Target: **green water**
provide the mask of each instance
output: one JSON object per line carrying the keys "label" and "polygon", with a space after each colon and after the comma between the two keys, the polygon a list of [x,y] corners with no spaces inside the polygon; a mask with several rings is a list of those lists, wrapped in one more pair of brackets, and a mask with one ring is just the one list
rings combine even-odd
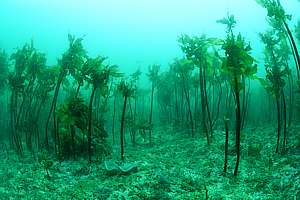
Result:
{"label": "green water", "polygon": [[299,111],[300,31],[299,0],[130,0],[1,0],[0,7],[0,199],[144,199],[148,200],[215,199],[300,199],[300,152]]}

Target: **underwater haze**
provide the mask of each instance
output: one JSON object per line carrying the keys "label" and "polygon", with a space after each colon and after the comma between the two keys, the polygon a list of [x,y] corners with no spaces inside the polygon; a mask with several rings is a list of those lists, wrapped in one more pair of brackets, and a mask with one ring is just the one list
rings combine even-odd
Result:
{"label": "underwater haze", "polygon": [[300,0],[0,0],[0,199],[11,199],[138,200],[300,200]]}
{"label": "underwater haze", "polygon": [[[0,19],[1,23],[0,46],[12,52],[14,48],[22,46],[25,41],[33,40],[37,48],[47,53],[49,64],[56,64],[57,59],[67,46],[66,34],[70,33],[84,38],[84,43],[89,52],[93,55],[100,54],[108,56],[112,63],[119,65],[123,71],[132,72],[139,67],[143,69],[148,65],[154,63],[163,64],[164,68],[174,57],[183,56],[176,41],[181,34],[200,35],[204,32],[211,37],[220,37],[224,34],[223,27],[215,21],[230,13],[236,15],[238,22],[237,30],[246,33],[247,39],[251,41],[254,49],[261,54],[257,34],[267,28],[265,19],[266,11],[253,0],[212,0],[208,1],[200,0],[114,0],[41,0],[2,0],[0,4]],[[294,19],[297,19],[300,7],[296,0],[281,1],[289,13],[294,13]]]}

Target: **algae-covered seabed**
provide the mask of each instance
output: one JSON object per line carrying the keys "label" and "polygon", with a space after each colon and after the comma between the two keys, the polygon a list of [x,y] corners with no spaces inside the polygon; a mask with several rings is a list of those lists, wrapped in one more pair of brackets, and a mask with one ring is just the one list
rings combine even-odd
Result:
{"label": "algae-covered seabed", "polygon": [[[136,147],[126,144],[126,162],[136,162],[138,166],[138,171],[129,175],[117,176],[111,176],[107,175],[103,162],[94,162],[90,165],[86,160],[60,161],[53,158],[54,164],[49,170],[50,178],[48,178],[43,167],[29,154],[20,160],[11,152],[7,152],[3,146],[1,153],[1,164],[0,199],[6,199],[139,199],[244,199],[300,199],[300,171],[300,149],[280,155],[274,153],[276,136],[273,127],[245,129],[243,135],[241,164],[238,177],[232,176],[235,160],[234,152],[229,153],[228,175],[223,175],[224,145],[224,132],[216,130],[214,142],[208,147],[203,136],[194,138],[186,137],[186,133],[180,132],[167,127],[162,127],[155,131],[153,146],[148,148],[145,144]],[[299,143],[299,138],[293,138],[295,134],[291,134],[288,144],[290,148]],[[112,153],[107,159],[118,159],[119,146],[115,146]],[[234,138],[231,139],[229,149],[234,149]],[[295,127],[289,132],[299,132],[299,127]]]}

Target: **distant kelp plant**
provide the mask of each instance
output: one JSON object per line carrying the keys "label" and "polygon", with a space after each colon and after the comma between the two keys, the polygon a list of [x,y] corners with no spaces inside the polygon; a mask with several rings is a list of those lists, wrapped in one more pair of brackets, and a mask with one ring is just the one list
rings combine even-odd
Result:
{"label": "distant kelp plant", "polygon": [[207,95],[207,85],[206,87],[207,81],[206,79],[208,71],[207,67],[208,68],[209,67],[207,59],[208,57],[209,40],[204,35],[200,38],[196,37],[192,38],[186,35],[183,36],[178,39],[181,45],[181,48],[186,55],[187,59],[191,60],[195,66],[199,68],[199,81],[201,98],[202,120],[202,124],[203,130],[206,134],[208,145],[210,142],[209,135],[213,136],[212,135],[212,125],[211,114],[209,108],[209,103]]}
{"label": "distant kelp plant", "polygon": [[7,85],[7,78],[9,71],[9,59],[7,54],[4,50],[0,50],[0,90],[2,91]]}
{"label": "distant kelp plant", "polygon": [[124,138],[125,138],[124,134],[125,118],[127,103],[128,99],[133,96],[134,92],[134,88],[132,87],[131,83],[125,80],[123,80],[119,83],[118,88],[118,89],[121,93],[124,100],[122,111],[121,119],[120,132],[120,155],[123,162],[124,160]]}
{"label": "distant kelp plant", "polygon": [[[7,78],[9,73],[9,57],[7,53],[4,50],[0,49],[0,103],[1,107],[0,108],[1,118],[4,118],[7,113],[6,112],[6,104],[3,98],[4,98],[8,88],[8,82]],[[0,124],[1,127],[5,127],[6,125],[5,121],[3,119]],[[5,131],[8,131],[6,127]],[[4,135],[5,134],[1,135],[4,136]],[[1,136],[0,138],[2,138]]]}
{"label": "distant kelp plant", "polygon": [[[148,69],[148,74],[147,74],[151,83],[151,94],[150,107],[149,122],[150,126],[152,123],[153,111],[154,93],[155,88],[157,88],[158,78],[158,74],[160,69],[160,65],[150,65]],[[151,138],[152,138],[151,134],[152,130],[150,128],[149,133],[149,143],[151,146]]]}
{"label": "distant kelp plant", "polygon": [[192,137],[194,137],[194,121],[193,117],[191,103],[190,95],[191,81],[193,80],[188,78],[191,77],[193,69],[194,69],[194,65],[192,65],[192,62],[186,59],[175,59],[174,63],[172,63],[172,68],[177,75],[178,76],[178,80],[183,89],[184,94],[187,105],[189,119],[191,132]]}

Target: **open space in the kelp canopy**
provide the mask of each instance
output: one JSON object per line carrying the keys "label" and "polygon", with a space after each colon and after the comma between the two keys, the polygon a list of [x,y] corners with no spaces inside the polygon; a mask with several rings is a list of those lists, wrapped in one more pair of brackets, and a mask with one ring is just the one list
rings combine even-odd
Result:
{"label": "open space in the kelp canopy", "polygon": [[[257,0],[258,4],[266,11],[267,26],[263,32],[257,33],[258,41],[253,42],[246,34],[238,29],[239,17],[230,13],[215,22],[222,28],[222,36],[217,37],[206,34],[180,34],[175,41],[182,55],[170,61],[167,66],[153,62],[144,70],[136,65],[134,72],[130,73],[120,64],[116,65],[105,55],[93,55],[84,44],[85,38],[68,34],[68,44],[54,65],[47,63],[48,55],[38,48],[33,40],[8,54],[4,47],[0,52],[0,126],[1,130],[0,141],[0,199],[149,199],[281,199],[300,199],[300,82],[300,59],[299,55],[300,33],[300,22],[292,21],[293,13],[288,13],[279,0]],[[254,51],[253,46],[261,48],[259,53]]]}

